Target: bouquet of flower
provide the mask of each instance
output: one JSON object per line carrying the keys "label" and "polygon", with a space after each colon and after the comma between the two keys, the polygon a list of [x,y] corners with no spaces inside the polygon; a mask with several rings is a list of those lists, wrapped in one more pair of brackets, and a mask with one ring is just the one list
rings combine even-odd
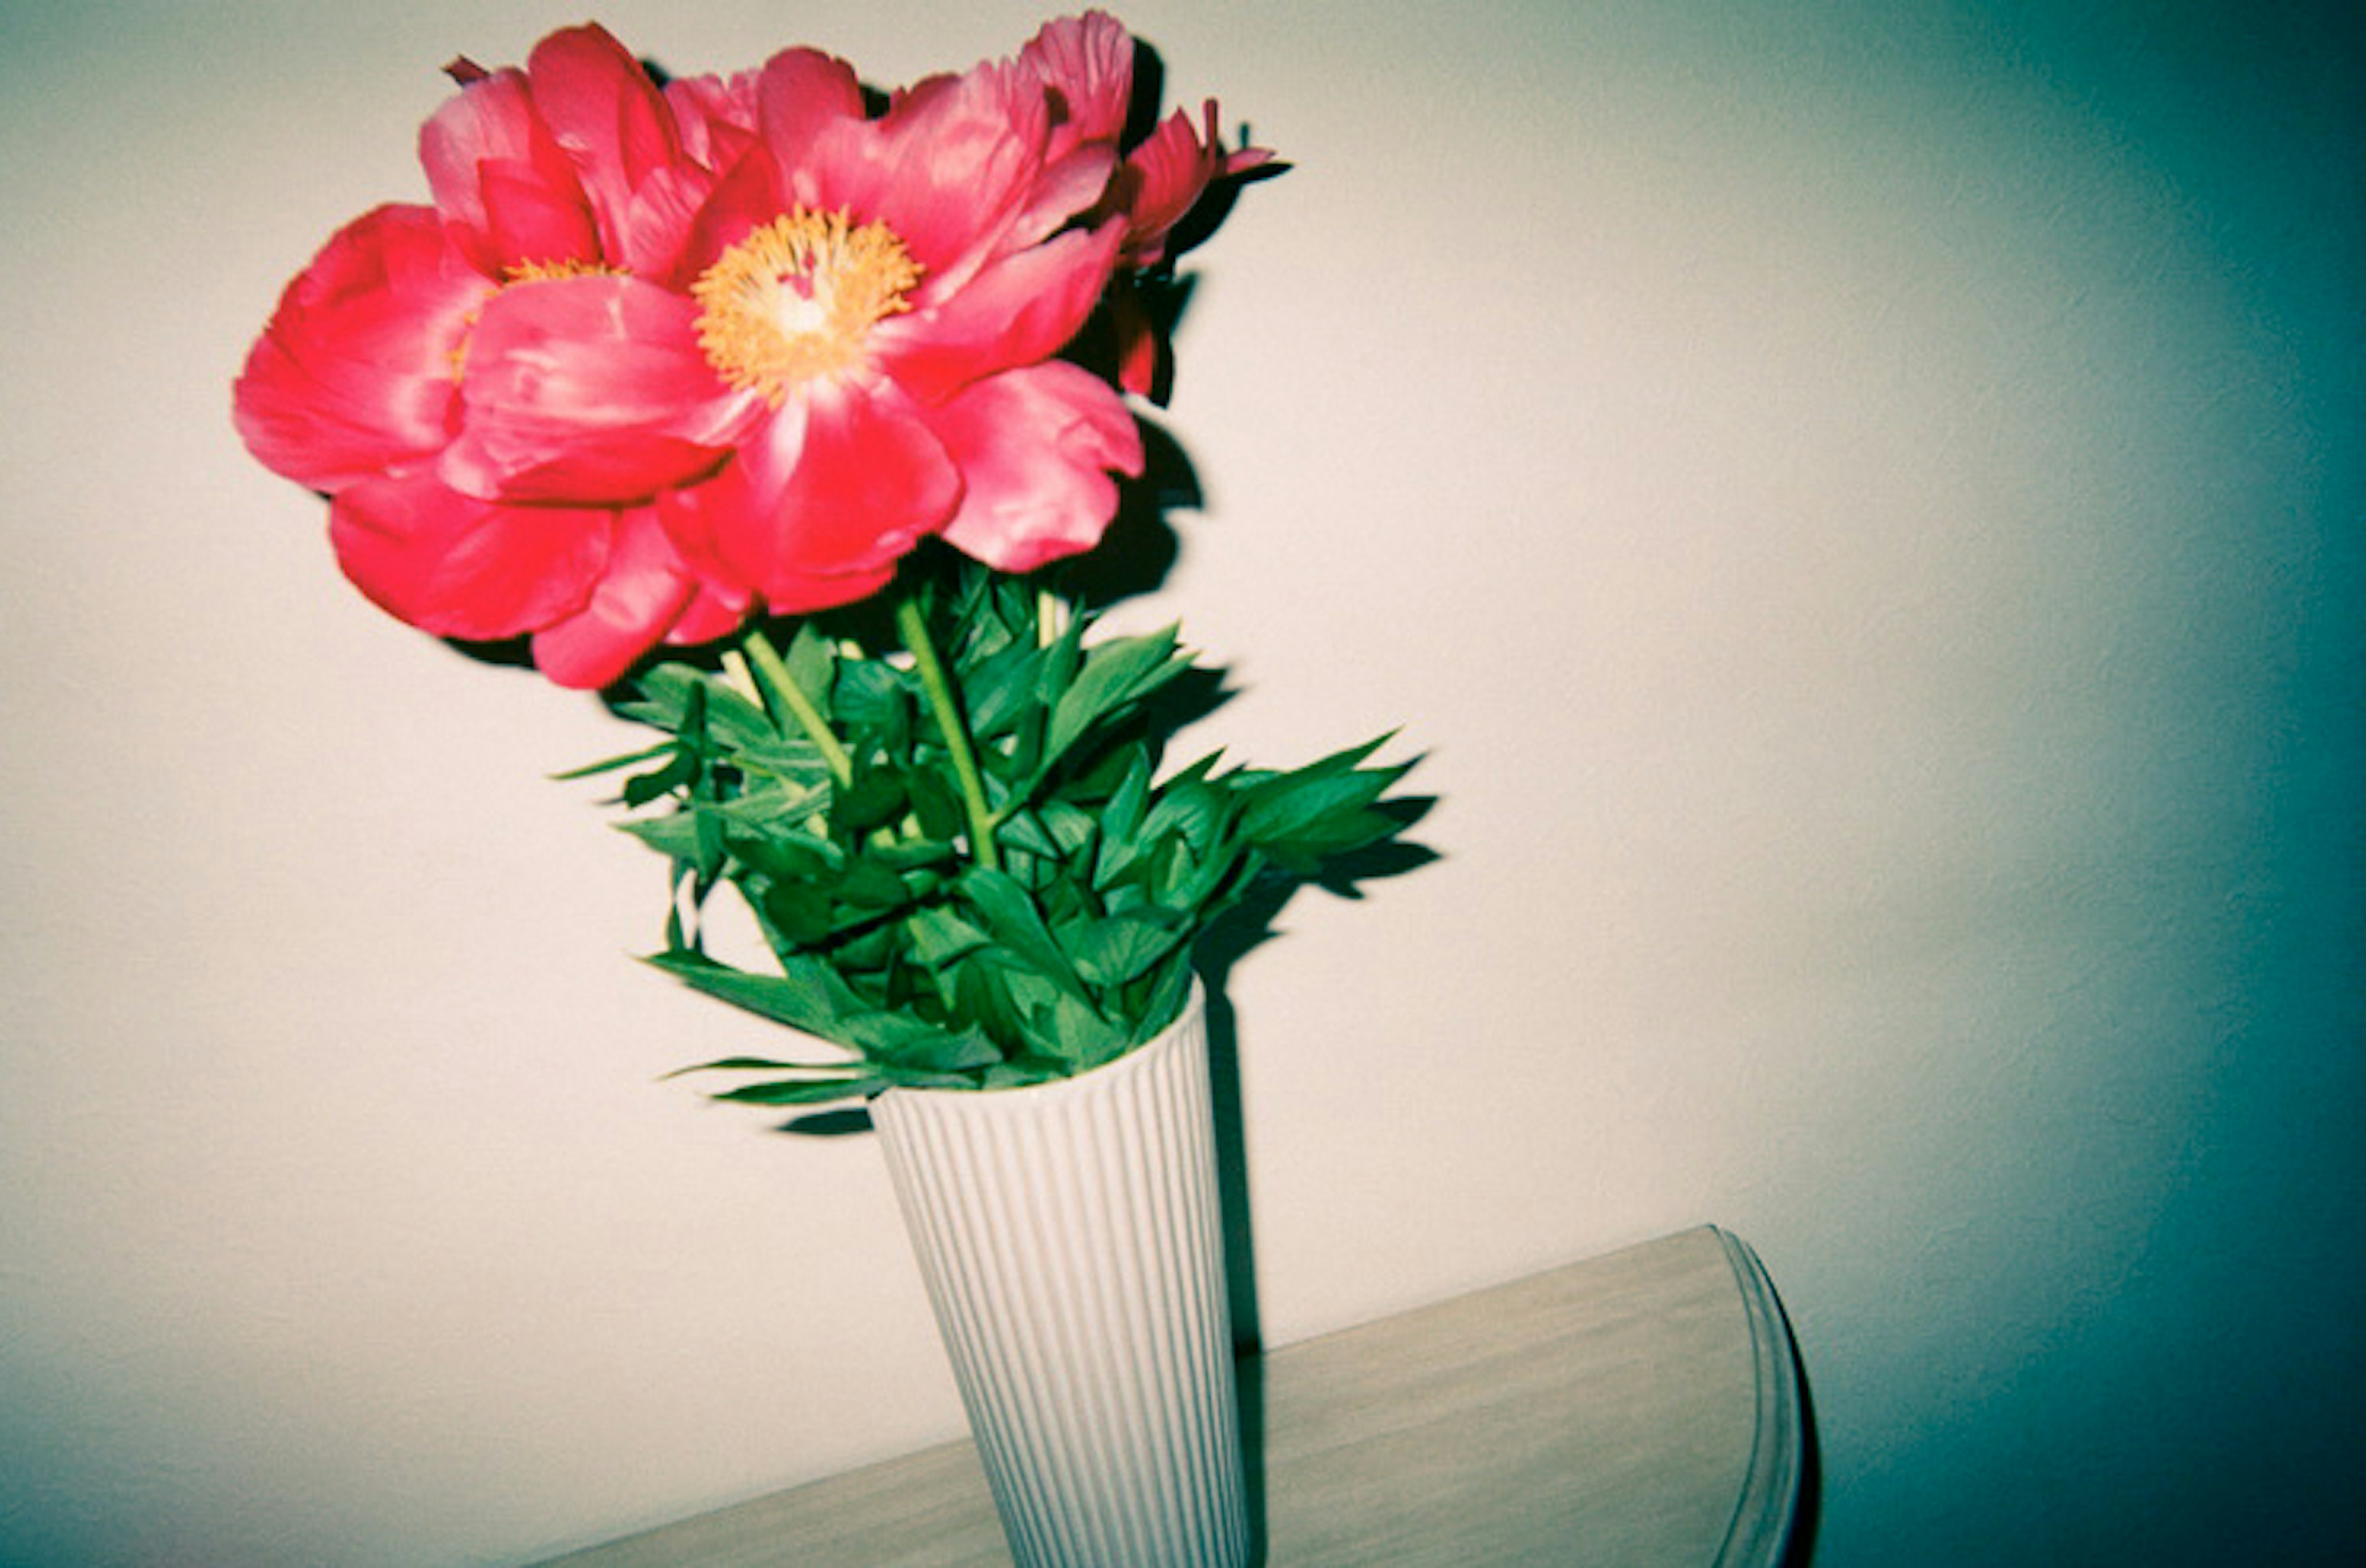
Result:
{"label": "bouquet of flower", "polygon": [[[760,1075],[725,1098],[799,1105],[900,1087],[1002,1087],[1080,1073],[1157,1032],[1184,1004],[1195,945],[1212,919],[1259,888],[1315,879],[1399,833],[1414,813],[1386,793],[1403,769],[1368,765],[1377,741],[1288,773],[1163,759],[1195,667],[1173,634],[1097,637],[1092,613],[1061,589],[1058,564],[1098,544],[1145,452],[1128,395],[1164,400],[1175,260],[1240,184],[1276,168],[1262,149],[1222,147],[1215,105],[1141,123],[1128,33],[1098,12],[1048,24],[1012,58],[879,95],[839,59],[797,48],[738,75],[661,78],[596,26],[552,33],[518,70],[450,65],[457,88],[420,136],[431,202],[381,205],[339,231],[287,289],[235,388],[236,425],[258,459],[328,498],[330,538],[347,578],[400,620],[460,644],[516,642],[558,684],[607,691],[614,709],[663,739],[589,772],[621,772],[628,829],[671,862],[674,892],[658,965],[696,988],[841,1047],[838,1059],[710,1063]],[[726,884],[741,895],[777,959],[777,973],[731,967],[704,951],[698,911]]]}

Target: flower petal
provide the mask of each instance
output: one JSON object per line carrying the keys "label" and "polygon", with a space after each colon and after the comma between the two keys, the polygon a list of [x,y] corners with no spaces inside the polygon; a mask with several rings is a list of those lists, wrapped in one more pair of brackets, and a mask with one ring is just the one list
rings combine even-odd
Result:
{"label": "flower petal", "polygon": [[[719,170],[735,163],[756,141],[758,72],[742,72],[727,78],[711,75],[673,78],[662,89],[672,110],[684,154],[704,167]],[[860,91],[855,95],[856,113],[860,113]]]}
{"label": "flower petal", "polygon": [[1123,130],[1131,103],[1134,40],[1124,26],[1108,14],[1097,11],[1047,22],[1020,52],[1020,62],[1053,92],[1053,132],[1048,154],[1055,160],[1083,141],[1116,141]]}
{"label": "flower petal", "polygon": [[466,638],[501,638],[536,629],[573,614],[581,607],[608,564],[614,514],[605,510],[503,506],[460,495],[422,474],[367,480],[339,492],[331,508],[331,538],[344,573],[366,596],[400,620],[436,635]]}
{"label": "flower petal", "polygon": [[555,31],[537,43],[529,57],[525,73],[537,112],[574,166],[597,218],[604,254],[614,260],[626,260],[636,196],[656,173],[674,166],[682,153],[670,107],[646,71],[614,38],[594,23]]}
{"label": "flower petal", "polygon": [[490,295],[492,287],[447,240],[445,225],[432,207],[390,205],[374,209],[338,232],[287,289],[234,388],[234,423],[253,454],[275,471],[317,490],[331,491],[432,456],[447,443],[456,412],[454,367],[468,319]]}
{"label": "flower petal", "polygon": [[1097,378],[1070,364],[1055,362],[1011,372],[982,382],[928,417],[960,468],[965,485],[961,507],[943,536],[948,542],[998,570],[1022,572],[1096,546],[1115,512],[1119,496],[1110,472],[1139,474],[1144,462],[1140,432],[1117,393]]}
{"label": "flower petal", "polygon": [[887,319],[873,328],[871,342],[887,373],[923,401],[940,401],[972,383],[1010,368],[1043,361],[1063,348],[1081,328],[1111,276],[1125,223],[1114,219],[1093,230],[1073,230],[993,264],[956,294],[909,314]]}
{"label": "flower petal", "polygon": [[896,560],[950,519],[961,496],[960,474],[931,429],[896,401],[820,382],[784,408],[746,443],[729,468],[695,491],[701,523],[727,580],[750,583],[778,608],[804,607],[815,578],[884,581]]}
{"label": "flower petal", "polygon": [[818,209],[846,209],[859,220],[886,222],[925,270],[919,296],[924,302],[960,288],[979,265],[997,253],[1041,174],[1049,113],[1042,85],[1010,68],[988,62],[959,77],[930,77],[897,97],[882,119],[825,125],[795,158],[768,118],[766,129],[790,195]]}
{"label": "flower petal", "polygon": [[806,47],[780,51],[766,62],[755,85],[753,96],[761,134],[783,171],[804,168],[812,157],[817,141],[846,126],[860,126],[868,119],[863,95],[854,70],[848,62]]}
{"label": "flower petal", "polygon": [[[896,573],[894,562],[830,571],[775,561],[773,515],[760,508],[749,493],[743,470],[736,462],[706,483],[665,493],[659,504],[673,542],[706,582],[761,578],[766,604],[776,613],[787,614],[828,608],[862,600],[885,586]],[[707,640],[691,634],[706,609],[703,604],[685,613],[682,641]],[[717,588],[713,597],[728,605],[732,595]]]}
{"label": "flower petal", "polygon": [[696,305],[688,297],[632,277],[598,275],[512,285],[488,304],[468,342],[461,387],[466,413],[463,433],[444,454],[438,471],[454,488],[489,499],[609,505],[636,503],[714,465],[751,415],[750,399],[727,392],[699,349],[694,337]]}
{"label": "flower petal", "polygon": [[596,258],[598,237],[590,208],[571,163],[536,115],[524,75],[513,69],[478,77],[444,104],[422,128],[418,152],[436,205],[459,228],[459,242],[484,273],[495,276],[514,263]]}
{"label": "flower petal", "polygon": [[1048,22],[1020,51],[1020,65],[1033,73],[1048,93],[1049,126],[1042,175],[1014,230],[1013,239],[1031,244],[1052,233],[1071,218],[1098,207],[1118,167],[1117,148],[1130,110],[1134,42],[1123,26],[1103,12]]}
{"label": "flower petal", "polygon": [[653,506],[629,509],[618,517],[606,570],[580,612],[538,628],[531,644],[536,667],[560,685],[594,690],[613,682],[677,626],[700,592],[700,586],[670,542]]}
{"label": "flower petal", "polygon": [[681,646],[693,646],[716,640],[735,632],[747,616],[751,601],[747,594],[729,595],[711,584],[702,583],[665,637],[666,643]]}

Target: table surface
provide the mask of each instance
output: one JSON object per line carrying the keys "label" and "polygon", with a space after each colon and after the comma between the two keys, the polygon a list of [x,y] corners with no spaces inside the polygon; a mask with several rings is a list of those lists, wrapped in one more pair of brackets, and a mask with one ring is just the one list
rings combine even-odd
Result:
{"label": "table surface", "polygon": [[[1481,1564],[1766,1568],[1781,1561],[1797,1507],[1806,1440],[1794,1351],[1771,1285],[1751,1249],[1727,1232],[1706,1226],[1243,1360],[1242,1400],[1253,1491],[1268,1568],[1475,1568]],[[567,1568],[761,1568],[790,1563],[853,1568],[987,1568],[1010,1562],[973,1446],[961,1440],[561,1558]]]}

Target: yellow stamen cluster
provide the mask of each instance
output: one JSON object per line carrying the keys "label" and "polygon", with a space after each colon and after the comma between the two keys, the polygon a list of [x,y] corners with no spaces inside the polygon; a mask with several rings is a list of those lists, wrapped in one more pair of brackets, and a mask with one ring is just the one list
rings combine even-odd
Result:
{"label": "yellow stamen cluster", "polygon": [[880,320],[907,311],[922,271],[894,231],[881,221],[852,225],[846,212],[822,213],[799,206],[741,239],[703,273],[690,289],[702,309],[696,323],[699,345],[719,376],[735,390],[757,389],[777,407],[793,389],[806,381],[841,374],[862,364],[868,333]]}
{"label": "yellow stamen cluster", "polygon": [[621,276],[621,271],[603,262],[568,258],[547,261],[526,261],[509,264],[503,270],[504,284],[556,281],[585,276]]}

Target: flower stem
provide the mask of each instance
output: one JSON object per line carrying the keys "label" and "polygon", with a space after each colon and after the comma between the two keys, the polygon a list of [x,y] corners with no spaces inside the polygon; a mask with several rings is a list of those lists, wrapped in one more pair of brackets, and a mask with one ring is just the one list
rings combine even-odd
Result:
{"label": "flower stem", "polygon": [[743,646],[760,687],[774,705],[788,711],[820,752],[835,781],[841,788],[852,781],[851,759],[816,705],[792,676],[776,649],[760,628],[751,627],[743,637]]}
{"label": "flower stem", "polygon": [[927,628],[925,616],[917,595],[906,594],[898,599],[896,610],[898,631],[914,661],[954,769],[968,823],[972,861],[986,870],[998,868],[992,821],[974,750],[954,694]]}

